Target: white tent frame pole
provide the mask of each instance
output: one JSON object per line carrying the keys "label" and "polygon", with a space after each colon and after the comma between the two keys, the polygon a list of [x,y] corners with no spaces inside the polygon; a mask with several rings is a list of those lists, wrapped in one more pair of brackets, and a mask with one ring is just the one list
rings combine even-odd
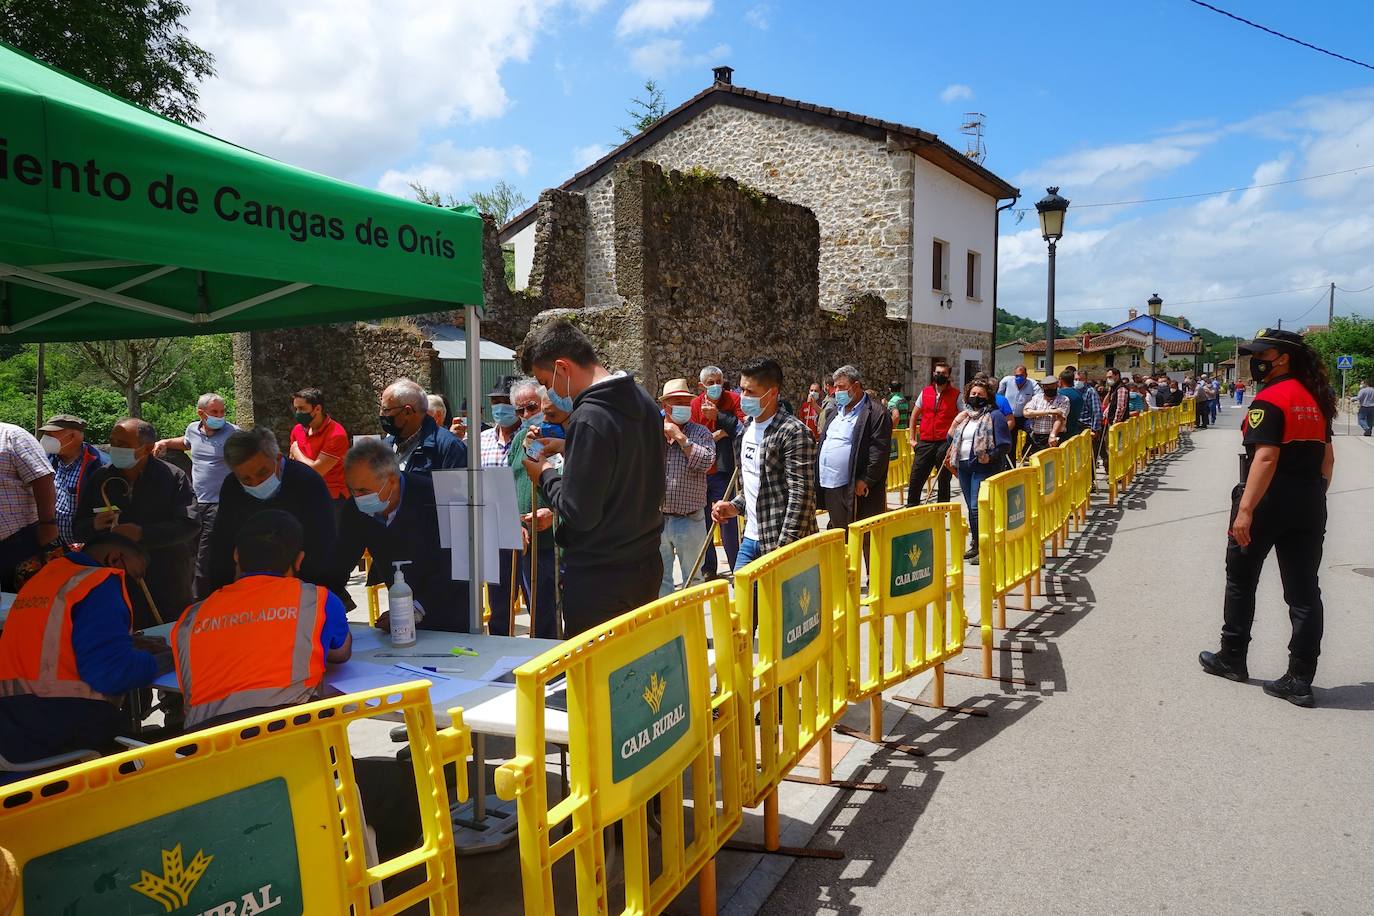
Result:
{"label": "white tent frame pole", "polygon": [[[89,304],[94,300],[82,298],[70,302],[37,316],[18,322],[10,328],[10,332],[17,332],[60,316]],[[148,281],[165,275],[179,269],[171,266],[163,266],[112,286],[106,292],[118,293]],[[72,269],[64,265],[59,265],[66,269]]]}
{"label": "white tent frame pole", "polygon": [[78,296],[96,302],[185,323],[196,323],[196,317],[176,310],[95,287],[56,277],[15,265],[0,263],[0,278],[7,278],[10,282],[43,290],[57,291]]}
{"label": "white tent frame pole", "polygon": [[481,429],[481,400],[480,321],[477,306],[467,305],[465,309],[464,330],[468,379],[468,421],[467,438],[470,510],[468,515],[470,560],[469,569],[470,633],[482,633],[482,586],[485,580],[482,570],[483,547],[482,542],[483,529],[480,513],[484,511],[482,490],[480,433]]}

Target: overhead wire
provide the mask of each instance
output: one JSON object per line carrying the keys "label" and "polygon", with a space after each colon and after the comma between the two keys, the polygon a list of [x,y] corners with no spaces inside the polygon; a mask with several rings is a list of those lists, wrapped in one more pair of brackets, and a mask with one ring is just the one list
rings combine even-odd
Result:
{"label": "overhead wire", "polygon": [[1289,319],[1283,319],[1284,322],[1294,324],[1300,321],[1313,311],[1317,306],[1327,299],[1327,293],[1324,292],[1309,308],[1300,315],[1295,318]]}
{"label": "overhead wire", "polygon": [[1347,56],[1283,33],[1250,20],[1201,0],[1188,0],[1193,4],[1207,9],[1274,36],[1329,56],[1367,69],[1374,70],[1374,65]]}
{"label": "overhead wire", "polygon": [[1351,294],[1357,294],[1366,292],[1370,290],[1374,290],[1374,284],[1371,285],[1358,290],[1349,290],[1342,287],[1336,286],[1336,290]]}

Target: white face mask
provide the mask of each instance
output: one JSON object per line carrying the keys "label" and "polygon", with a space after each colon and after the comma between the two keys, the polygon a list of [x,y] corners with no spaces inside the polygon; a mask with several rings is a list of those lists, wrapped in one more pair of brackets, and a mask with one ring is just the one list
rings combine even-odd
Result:
{"label": "white face mask", "polygon": [[46,454],[55,455],[59,453],[61,449],[61,442],[55,437],[48,435],[43,435],[40,440],[40,444]]}

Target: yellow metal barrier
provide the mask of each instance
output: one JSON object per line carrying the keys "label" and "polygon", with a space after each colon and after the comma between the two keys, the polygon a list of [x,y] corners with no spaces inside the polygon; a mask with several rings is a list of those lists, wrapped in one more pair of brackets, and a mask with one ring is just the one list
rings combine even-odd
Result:
{"label": "yellow metal barrier", "polygon": [[[458,914],[457,876],[443,764],[457,761],[459,797],[467,797],[465,760],[471,748],[460,710],[452,710],[453,727],[436,732],[426,681],[418,681],[299,706],[201,731],[25,780],[0,789],[0,831],[23,872],[19,914],[96,913],[246,913],[395,914],[424,902],[432,914]],[[404,713],[410,743],[423,839],[419,848],[380,864],[367,866],[365,827],[347,735],[350,722],[385,713]],[[424,881],[383,904],[373,905],[369,889],[383,880],[417,868]]]}
{"label": "yellow metal barrier", "polygon": [[1066,453],[1070,509],[1069,514],[1074,521],[1076,530],[1081,530],[1086,524],[1086,514],[1089,506],[1095,469],[1093,452],[1094,442],[1091,431],[1085,430],[1070,439],[1062,446]]}
{"label": "yellow metal barrier", "polygon": [[1118,493],[1126,487],[1134,476],[1135,462],[1133,428],[1134,418],[1106,427],[1104,434],[1108,437],[1106,449],[1108,462],[1109,505],[1115,506]]}
{"label": "yellow metal barrier", "polygon": [[1067,522],[1072,510],[1072,494],[1068,484],[1068,457],[1064,445],[1040,450],[1031,457],[1030,465],[1038,471],[1038,499],[1034,501],[1036,534],[1042,543],[1049,541],[1053,555],[1057,556],[1059,548],[1066,537]]}
{"label": "yellow metal barrier", "polygon": [[[848,680],[845,644],[846,566],[845,531],[837,530],[816,534],[772,552],[735,572],[735,619],[743,638],[736,641],[738,682],[744,707],[741,722],[758,722],[758,741],[745,740],[745,808],[765,803],[765,847],[776,849],[779,837],[777,785],[813,746],[820,745],[820,783],[831,782],[831,729],[847,709]],[[751,621],[758,622],[757,657],[751,650]]]}
{"label": "yellow metal barrier", "polygon": [[[982,483],[978,494],[980,567],[979,575],[981,644],[983,651],[983,675],[993,677],[993,627],[1006,629],[1006,595],[1019,585],[1024,588],[1026,607],[1030,608],[1031,592],[1042,566],[1041,541],[1036,530],[1036,504],[1040,487],[1040,470],[1032,467],[1020,467],[992,476]],[[996,623],[992,614],[996,605]]]}
{"label": "yellow metal barrier", "polygon": [[[898,510],[849,525],[846,642],[849,675],[848,698],[852,703],[870,699],[870,741],[882,742],[882,691],[933,667],[935,673],[933,706],[943,706],[944,663],[962,653],[968,625],[963,600],[963,551],[965,524],[960,506],[952,502]],[[860,593],[865,538],[869,540],[868,557],[869,583],[867,595]],[[861,649],[867,646],[866,663]]]}
{"label": "yellow metal barrier", "polygon": [[887,492],[897,491],[905,502],[905,496],[914,460],[914,452],[907,438],[908,430],[904,428],[893,428],[892,435],[897,455],[889,461],[886,483]]}
{"label": "yellow metal barrier", "polygon": [[1026,429],[1019,429],[1016,433],[1015,439],[1013,464],[1018,465],[1023,464],[1029,444],[1029,437]]}
{"label": "yellow metal barrier", "polygon": [[[517,713],[516,757],[496,770],[496,789],[501,798],[517,800],[525,913],[554,914],[553,866],[570,853],[574,855],[578,913],[606,914],[609,910],[606,844],[617,821],[624,829],[624,913],[660,913],[692,879],[699,876],[703,911],[715,912],[713,855],[740,824],[744,741],[739,731],[742,702],[735,692],[737,628],[731,618],[727,585],[716,581],[683,590],[583,633],[515,669]],[[564,692],[569,728],[569,795],[552,807],[548,806],[545,721],[550,698]],[[705,620],[709,612],[713,622],[718,656],[714,684],[708,662]],[[658,798],[658,849],[650,850],[649,809]],[[690,771],[690,824],[684,820],[684,780]]]}

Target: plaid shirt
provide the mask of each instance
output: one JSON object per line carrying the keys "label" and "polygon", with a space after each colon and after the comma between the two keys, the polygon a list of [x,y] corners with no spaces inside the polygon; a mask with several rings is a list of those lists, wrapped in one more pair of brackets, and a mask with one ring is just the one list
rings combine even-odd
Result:
{"label": "plaid shirt", "polygon": [[715,442],[711,431],[704,425],[689,421],[681,427],[689,439],[688,452],[675,443],[665,442],[665,495],[660,509],[664,514],[675,516],[700,515],[706,503],[707,473],[715,461]]}
{"label": "plaid shirt", "polygon": [[[780,411],[774,415],[765,433],[760,458],[760,488],[756,507],[760,553],[767,553],[817,532],[815,500],[817,443],[804,423],[792,415]],[[743,514],[749,512],[742,486],[732,502]],[[741,467],[741,447],[750,425],[746,425],[744,434],[735,440],[736,465]]]}
{"label": "plaid shirt", "polygon": [[31,486],[34,480],[54,474],[48,457],[34,437],[21,427],[7,423],[0,423],[0,540],[6,539],[28,526],[38,522],[38,514]]}
{"label": "plaid shirt", "polygon": [[[1044,411],[1049,410],[1060,411],[1066,419],[1070,406],[1068,398],[1061,394],[1056,393],[1052,400],[1045,398],[1043,392],[1037,392],[1026,406],[1025,410],[1036,411]],[[1038,416],[1029,418],[1031,434],[1048,435],[1053,432],[1057,420],[1056,416]]]}
{"label": "plaid shirt", "polygon": [[1093,386],[1087,385],[1082,389],[1083,405],[1080,414],[1080,420],[1084,428],[1090,429],[1094,432],[1100,431],[1103,424],[1103,419],[1101,399]]}
{"label": "plaid shirt", "polygon": [[481,467],[498,467],[507,466],[509,453],[519,428],[512,432],[512,438],[506,443],[501,443],[498,437],[498,432],[496,426],[481,431],[480,435],[481,457]]}

